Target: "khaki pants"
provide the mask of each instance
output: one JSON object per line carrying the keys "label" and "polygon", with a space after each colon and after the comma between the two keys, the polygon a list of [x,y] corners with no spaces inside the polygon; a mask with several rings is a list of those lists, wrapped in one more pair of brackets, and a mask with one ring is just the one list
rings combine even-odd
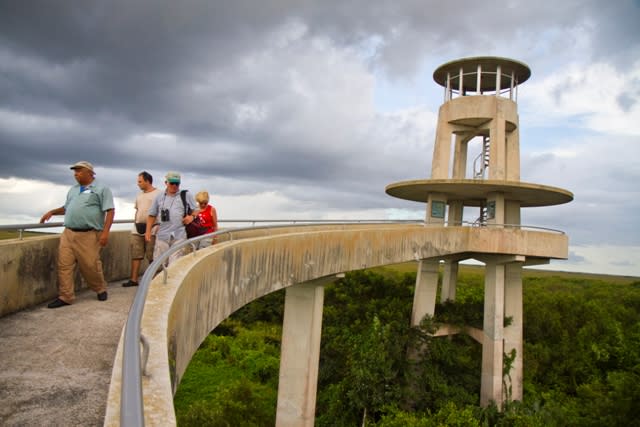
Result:
{"label": "khaki pants", "polygon": [[99,243],[99,231],[75,232],[65,228],[60,238],[58,261],[58,273],[59,297],[63,302],[71,303],[75,300],[74,285],[74,274],[76,263],[78,266],[81,274],[88,286],[97,293],[100,293],[107,290],[107,285],[103,274],[100,256],[101,247]]}
{"label": "khaki pants", "polygon": [[[154,260],[158,258],[165,252],[169,250],[172,246],[180,243],[185,241],[187,239],[178,239],[172,240],[168,242],[160,239],[156,239],[154,250],[153,258]],[[177,251],[170,255],[168,260],[163,265],[167,266],[185,254],[184,248]]]}
{"label": "khaki pants", "polygon": [[147,242],[144,235],[131,234],[130,241],[130,248],[131,258],[134,260],[141,260],[145,258],[151,263],[153,260],[153,258],[156,236],[154,235],[151,236],[151,241]]}

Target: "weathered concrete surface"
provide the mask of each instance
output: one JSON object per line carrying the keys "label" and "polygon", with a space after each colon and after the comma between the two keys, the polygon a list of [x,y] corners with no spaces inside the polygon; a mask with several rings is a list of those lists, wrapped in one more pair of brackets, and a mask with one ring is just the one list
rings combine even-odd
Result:
{"label": "weathered concrete surface", "polygon": [[[565,235],[545,232],[483,227],[427,227],[416,225],[326,226],[320,227],[269,231],[274,234],[223,242],[181,258],[169,267],[166,284],[159,275],[151,282],[140,327],[151,346],[147,368],[149,375],[142,380],[145,424],[149,426],[175,425],[173,394],[193,354],[206,335],[223,320],[240,307],[271,292],[323,277],[353,270],[413,260],[455,257],[462,259],[480,255],[518,255],[524,258],[567,258],[568,239]],[[120,390],[121,373],[118,360],[112,376],[105,426],[119,426]]]}
{"label": "weathered concrete surface", "polygon": [[[49,235],[41,237],[32,237],[23,240],[11,239],[0,241],[0,317],[27,308],[33,307],[46,301],[53,299],[57,296],[57,262],[59,239],[59,235]],[[101,251],[101,257],[105,279],[110,282],[127,277],[130,272],[130,264],[129,247],[130,231],[114,231],[110,233],[108,246]],[[86,288],[86,284],[80,279],[80,275],[76,271],[76,291]]]}
{"label": "weathered concrete surface", "polygon": [[322,322],[324,298],[324,284],[333,282],[321,280],[287,288],[285,297],[281,344],[281,351],[276,415],[276,427],[313,427],[315,421],[317,386],[321,342]]}
{"label": "weathered concrete surface", "polygon": [[80,291],[73,305],[56,309],[48,309],[45,304],[0,318],[0,426],[102,426],[104,417],[108,390],[116,349],[129,309],[137,288],[123,288],[119,281],[108,286],[109,298],[105,303],[98,301],[94,292],[87,290]]}

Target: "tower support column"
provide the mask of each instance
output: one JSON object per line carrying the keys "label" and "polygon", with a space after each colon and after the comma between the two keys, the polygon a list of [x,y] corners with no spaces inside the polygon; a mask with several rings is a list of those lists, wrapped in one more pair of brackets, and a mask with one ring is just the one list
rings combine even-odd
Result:
{"label": "tower support column", "polygon": [[523,297],[522,274],[522,263],[514,262],[505,265],[505,272],[506,276],[505,285],[505,318],[511,318],[511,322],[504,330],[504,352],[509,357],[513,351],[515,358],[511,364],[511,368],[509,372],[504,372],[505,382],[505,398],[509,400],[516,400],[521,401],[523,397]]}
{"label": "tower support column", "polygon": [[276,416],[276,427],[288,427],[313,426],[315,418],[315,409],[320,348],[323,304],[324,298],[324,285],[316,283],[307,283],[286,288],[284,315],[281,348],[281,355]]}
{"label": "tower support column", "polygon": [[[443,303],[448,300],[454,301],[456,296],[456,290],[459,267],[459,260],[445,260],[443,270],[442,288],[440,301]],[[452,201],[449,206],[448,219],[448,226],[459,226],[462,224],[463,214],[463,204],[459,201]]]}
{"label": "tower support column", "polygon": [[434,154],[432,164],[431,178],[436,179],[445,179],[449,178],[449,166],[451,155],[451,149],[452,141],[451,137],[452,133],[451,125],[447,122],[446,117],[439,113],[438,124],[436,130],[436,138],[434,146]]}
{"label": "tower support column", "polygon": [[498,110],[490,126],[490,150],[489,179],[506,179],[506,166],[505,168],[507,154],[506,145],[506,125],[505,118],[502,111]]}
{"label": "tower support column", "polygon": [[493,400],[500,409],[502,405],[502,394],[503,336],[504,310],[504,295],[505,265],[491,261],[486,263],[485,282],[485,297],[484,308],[482,366],[480,402],[481,406],[488,406]]}
{"label": "tower support column", "polygon": [[421,260],[419,263],[414,296],[411,323],[412,326],[417,326],[426,314],[433,316],[435,310],[435,306],[438,282],[439,260]]}
{"label": "tower support column", "polygon": [[443,274],[441,294],[440,302],[443,303],[448,300],[455,301],[457,280],[459,268],[459,261],[451,261],[447,260],[444,264],[443,270]]}
{"label": "tower support column", "polygon": [[[525,258],[521,256],[496,256],[486,261],[482,367],[481,388],[481,406],[487,406],[493,401],[501,409],[505,400],[522,400],[523,394],[523,308],[522,285],[522,268]],[[514,356],[508,371],[504,371],[504,360],[505,354],[509,357]],[[506,317],[511,318],[508,326],[504,326]]]}

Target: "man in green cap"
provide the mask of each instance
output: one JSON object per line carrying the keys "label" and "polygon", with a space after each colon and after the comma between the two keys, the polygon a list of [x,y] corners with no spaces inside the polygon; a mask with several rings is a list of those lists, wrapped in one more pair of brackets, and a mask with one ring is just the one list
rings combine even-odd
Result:
{"label": "man in green cap", "polygon": [[[180,193],[181,176],[178,172],[170,171],[165,175],[165,183],[166,187],[165,191],[157,196],[149,209],[146,230],[145,239],[150,242],[152,237],[151,232],[151,227],[157,223],[157,231],[153,258],[156,259],[171,247],[184,241],[187,239],[185,228],[186,225],[193,221],[199,212],[198,206],[190,192],[186,192],[185,197],[185,202],[191,212],[186,211],[181,198]],[[168,265],[184,254],[180,249],[172,254],[164,265]]]}

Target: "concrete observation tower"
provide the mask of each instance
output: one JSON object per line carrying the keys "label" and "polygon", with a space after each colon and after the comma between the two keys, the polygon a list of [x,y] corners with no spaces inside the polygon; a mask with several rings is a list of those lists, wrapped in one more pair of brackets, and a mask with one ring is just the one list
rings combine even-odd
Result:
{"label": "concrete observation tower", "polygon": [[[527,233],[521,223],[520,208],[557,205],[569,202],[573,199],[572,193],[563,189],[520,181],[519,123],[517,109],[517,88],[532,75],[527,65],[511,59],[496,57],[470,57],[446,63],[437,68],[433,75],[435,81],[444,88],[444,103],[440,106],[433,154],[431,178],[397,182],[386,186],[389,195],[403,199],[426,203],[426,227],[475,227],[494,230],[486,244],[495,246],[508,239],[510,233]],[[412,323],[417,325],[425,314],[434,314],[440,263],[444,262],[441,301],[455,300],[458,263],[466,259],[475,259],[485,264],[485,294],[483,331],[466,330],[483,345],[481,391],[481,405],[488,405],[492,400],[500,407],[505,399],[522,400],[523,360],[522,306],[522,266],[549,263],[549,258],[524,256],[524,251],[514,247],[498,255],[473,252],[420,261],[413,306]],[[515,351],[515,360],[511,372],[503,372],[503,355]],[[463,223],[463,211],[472,208],[478,214],[468,223]],[[503,326],[506,316],[512,320],[509,326]],[[550,247],[552,254],[559,248]],[[563,249],[568,251],[568,239]]]}

